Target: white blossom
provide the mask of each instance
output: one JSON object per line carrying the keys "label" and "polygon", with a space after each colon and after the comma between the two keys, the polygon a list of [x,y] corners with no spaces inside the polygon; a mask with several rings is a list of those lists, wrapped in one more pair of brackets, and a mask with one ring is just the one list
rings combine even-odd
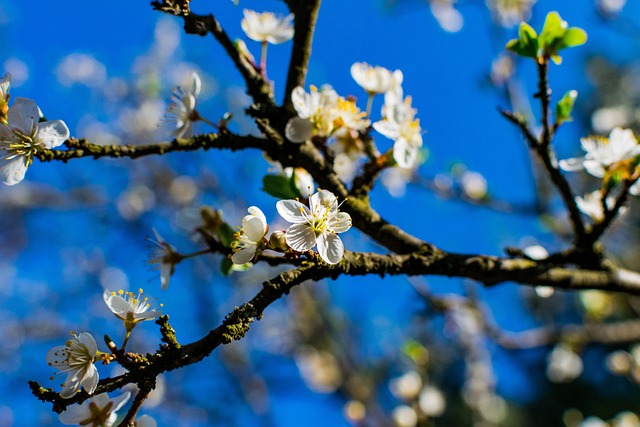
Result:
{"label": "white blossom", "polygon": [[169,106],[167,113],[172,116],[169,120],[175,128],[172,133],[177,138],[191,137],[192,132],[193,123],[201,119],[200,115],[196,110],[197,101],[201,88],[201,80],[199,75],[194,71],[191,76],[192,81],[190,87],[186,89],[179,87],[175,88],[171,97],[172,101]]}
{"label": "white blossom", "polygon": [[39,123],[40,111],[34,100],[23,98],[17,98],[8,111],[8,124],[0,127],[0,150],[5,150],[0,156],[4,161],[0,168],[0,176],[6,185],[15,185],[23,180],[27,169],[32,163],[36,153],[44,149],[50,149],[61,145],[69,136],[69,131],[65,123],[60,120],[48,121]]}
{"label": "white blossom", "polygon": [[295,185],[298,191],[302,195],[309,195],[313,193],[315,189],[313,178],[304,168],[298,168],[288,167],[283,169],[283,173],[289,178],[293,177]]}
{"label": "white blossom", "polygon": [[422,379],[419,373],[415,371],[409,371],[401,376],[390,381],[389,387],[391,391],[396,397],[407,400],[410,400],[418,396],[422,387]]}
{"label": "white blossom", "polygon": [[131,396],[131,392],[126,392],[111,400],[106,393],[102,393],[93,397],[89,400],[84,402],[80,405],[72,405],[59,415],[59,420],[62,424],[69,425],[77,425],[91,427],[112,427],[117,419],[117,411],[125,405]]}
{"label": "white blossom", "polygon": [[385,104],[382,111],[384,119],[373,123],[373,128],[381,134],[393,140],[394,141],[393,154],[394,159],[401,168],[410,168],[414,166],[418,157],[419,150],[423,143],[422,136],[422,131],[418,119],[415,119],[416,110],[411,107],[411,98],[407,97],[404,102],[399,102],[392,104]]}
{"label": "white blossom", "polygon": [[252,206],[248,208],[249,215],[244,216],[242,222],[242,226],[239,232],[235,234],[235,239],[231,244],[233,252],[231,259],[234,264],[244,264],[250,262],[254,257],[259,248],[264,247],[263,239],[268,230],[266,218],[262,211],[257,206]]}
{"label": "white blossom", "polygon": [[291,39],[294,33],[294,29],[292,24],[293,14],[285,16],[277,16],[271,12],[267,12],[259,13],[252,10],[244,9],[244,17],[241,22],[242,29],[250,39],[260,42],[266,42],[274,44],[281,44]]}
{"label": "white blossom", "polygon": [[548,363],[546,372],[549,379],[554,382],[569,382],[580,376],[583,370],[583,363],[581,357],[571,349],[564,345],[557,345],[548,357]]}
{"label": "white blossom", "polygon": [[356,62],[351,67],[351,75],[358,85],[362,87],[369,95],[385,93],[390,90],[401,84],[403,79],[403,75],[401,71],[397,70],[393,72],[381,66],[372,66],[363,62]]}
{"label": "white blossom", "polygon": [[[161,311],[153,309],[148,297],[143,296],[144,291],[140,288],[137,295],[132,292],[126,292],[122,290],[115,292],[105,290],[103,294],[103,298],[106,304],[109,308],[116,316],[124,321],[128,330],[132,328],[136,323],[147,320],[152,320],[161,315]],[[131,325],[131,328],[127,327],[127,323]]]}
{"label": "white blossom", "polygon": [[632,131],[628,129],[614,128],[611,132],[609,138],[597,137],[587,137],[581,139],[581,144],[583,149],[586,153],[584,157],[580,157],[561,160],[559,164],[561,168],[567,171],[573,171],[584,169],[590,174],[599,178],[603,178],[610,167],[624,161],[632,159],[640,154],[640,147]]}
{"label": "white blossom", "polygon": [[78,335],[72,334],[74,338],[68,339],[64,346],[58,346],[54,347],[47,352],[46,358],[48,365],[53,367],[68,375],[59,396],[66,399],[76,395],[81,385],[87,393],[91,394],[95,391],[99,378],[98,372],[94,364],[98,354],[97,343],[91,334],[87,332],[83,332]]}
{"label": "white blossom", "polygon": [[308,94],[301,85],[293,89],[291,96],[292,102],[298,116],[290,119],[285,128],[285,135],[291,142],[303,142],[316,135],[322,137],[334,136],[338,130],[348,130],[358,132],[366,130],[370,123],[365,112],[360,111],[353,100],[339,96],[330,85],[324,85],[318,90],[315,86],[311,86]]}
{"label": "white blossom", "polygon": [[444,395],[441,390],[434,386],[426,386],[420,393],[418,401],[420,408],[427,416],[434,417],[438,417],[442,415],[446,408],[446,400]]}
{"label": "white blossom", "polygon": [[147,239],[157,247],[153,251],[150,260],[148,261],[150,265],[160,269],[161,286],[163,290],[167,289],[169,285],[170,279],[175,270],[175,265],[179,263],[184,257],[178,253],[173,246],[166,242],[158,232],[154,228],[153,231],[156,240]]}
{"label": "white blossom", "polygon": [[296,251],[303,252],[310,250],[313,246],[317,246],[318,251],[322,259],[329,264],[336,264],[342,259],[344,252],[344,247],[338,233],[346,232],[351,226],[351,219],[348,213],[340,212],[338,202],[334,194],[326,190],[321,190],[309,197],[309,208],[296,200],[280,200],[276,205],[279,214],[287,221],[293,223],[287,230],[286,235],[287,244]]}
{"label": "white blossom", "polygon": [[287,124],[285,130],[285,134],[288,139],[293,142],[303,142],[309,139],[314,135],[323,136],[330,136],[334,129],[335,109],[339,96],[331,86],[327,85],[323,85],[319,91],[315,86],[311,86],[308,94],[303,87],[299,86],[293,89],[291,96],[292,102],[298,116],[291,119]]}
{"label": "white blossom", "polygon": [[[594,222],[601,222],[604,218],[605,213],[602,201],[602,193],[599,189],[590,193],[585,194],[584,197],[578,196],[575,199],[578,209],[583,213],[590,217]],[[607,209],[611,209],[616,201],[612,197],[608,197],[606,200]],[[619,214],[624,214],[626,207],[622,207],[619,212]]]}

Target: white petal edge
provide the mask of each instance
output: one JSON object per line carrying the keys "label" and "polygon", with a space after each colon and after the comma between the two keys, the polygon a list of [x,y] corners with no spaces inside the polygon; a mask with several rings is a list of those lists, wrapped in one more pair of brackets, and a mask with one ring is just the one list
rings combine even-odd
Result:
{"label": "white petal edge", "polygon": [[50,149],[61,145],[64,141],[68,139],[70,135],[69,129],[63,121],[59,120],[55,120],[53,121],[49,121],[39,124],[36,136],[37,140],[41,143],[43,147]]}
{"label": "white petal edge", "polygon": [[344,247],[339,235],[332,233],[324,233],[317,237],[317,246],[318,252],[323,260],[329,264],[336,264],[340,262],[344,254]]}
{"label": "white petal edge", "polygon": [[289,246],[296,251],[303,252],[310,250],[316,243],[316,238],[315,234],[308,224],[294,224],[287,229],[286,236],[286,241]]}
{"label": "white petal edge", "polygon": [[232,255],[231,259],[234,264],[240,265],[245,264],[251,262],[255,255],[256,251],[256,247],[248,247],[236,252]]}
{"label": "white petal edge", "polygon": [[285,220],[294,224],[299,224],[306,223],[307,219],[310,214],[309,210],[306,206],[299,202],[295,200],[281,200],[276,203],[276,207],[278,212]]}

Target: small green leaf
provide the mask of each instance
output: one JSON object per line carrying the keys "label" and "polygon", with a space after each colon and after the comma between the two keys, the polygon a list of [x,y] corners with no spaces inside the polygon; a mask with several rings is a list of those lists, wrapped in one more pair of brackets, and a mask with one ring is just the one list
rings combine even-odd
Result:
{"label": "small green leaf", "polygon": [[229,276],[233,271],[233,262],[228,257],[224,257],[221,262],[220,266],[220,270],[223,275],[225,276]]}
{"label": "small green leaf", "polygon": [[229,276],[231,274],[236,271],[241,272],[249,270],[253,265],[252,263],[240,264],[234,264],[230,258],[226,257],[221,260],[220,269],[221,273],[225,276]]}
{"label": "small green leaf", "polygon": [[221,241],[225,247],[230,247],[231,243],[234,239],[234,235],[236,231],[230,226],[224,222],[220,226],[218,232]]}
{"label": "small green leaf", "polygon": [[261,190],[272,196],[281,199],[293,199],[299,196],[299,193],[292,178],[285,175],[267,175],[263,177],[263,188]]}
{"label": "small green leaf", "polygon": [[552,11],[547,14],[544,25],[539,38],[540,47],[544,49],[554,44],[556,40],[562,38],[566,31],[567,25],[566,21],[563,21],[558,12]]}
{"label": "small green leaf", "polygon": [[557,49],[559,50],[565,48],[573,47],[585,44],[587,40],[587,33],[583,29],[576,27],[570,27],[565,33],[563,37],[559,41]]}
{"label": "small green leaf", "polygon": [[519,28],[519,38],[509,41],[506,46],[507,49],[516,53],[522,56],[535,58],[537,56],[538,46],[537,34],[533,28],[526,23],[522,22]]}
{"label": "small green leaf", "polygon": [[553,54],[552,56],[551,54],[551,59],[556,65],[560,65],[562,62],[562,58],[561,56],[557,54]]}
{"label": "small green leaf", "polygon": [[566,92],[562,98],[557,104],[555,109],[556,121],[557,125],[567,121],[572,121],[573,119],[571,116],[578,93],[574,90],[569,90],[571,91]]}
{"label": "small green leaf", "polygon": [[522,22],[519,27],[518,33],[519,37],[519,39],[524,40],[534,40],[538,38],[538,36],[535,30],[528,24],[524,22]]}

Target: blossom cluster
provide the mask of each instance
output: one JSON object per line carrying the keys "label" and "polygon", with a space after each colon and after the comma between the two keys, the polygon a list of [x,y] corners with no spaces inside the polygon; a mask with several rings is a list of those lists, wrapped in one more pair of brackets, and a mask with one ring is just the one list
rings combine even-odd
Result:
{"label": "blossom cluster", "polygon": [[231,246],[233,253],[231,259],[234,264],[244,264],[252,261],[258,253],[265,249],[269,249],[277,251],[287,251],[291,250],[297,253],[309,252],[315,245],[321,258],[328,264],[337,264],[342,260],[344,253],[344,246],[338,234],[348,231],[351,226],[351,219],[349,214],[339,210],[340,206],[335,195],[328,190],[320,190],[309,197],[309,208],[298,200],[282,200],[277,202],[276,207],[278,212],[284,219],[293,224],[285,231],[275,231],[267,241],[265,237],[269,228],[264,214],[258,207],[253,206],[248,209],[249,214],[243,218],[241,227],[235,235]]}
{"label": "blossom cluster", "polygon": [[[403,74],[400,70],[391,71],[383,67],[358,62],[352,65],[351,74],[356,83],[363,88],[368,97],[366,110],[362,111],[357,105],[354,97],[342,97],[329,85],[324,85],[319,88],[311,86],[308,93],[301,85],[291,92],[291,100],[297,115],[288,121],[284,134],[291,142],[302,143],[315,137],[333,141],[332,148],[335,155],[335,169],[343,180],[347,181],[353,178],[359,159],[364,153],[363,137],[367,135],[371,127],[382,135],[394,141],[391,155],[396,164],[402,168],[413,168],[417,163],[420,149],[423,145],[422,130],[410,97],[404,97],[402,88]],[[372,123],[371,116],[372,101],[375,95],[384,95],[384,104],[381,110],[381,119]]]}
{"label": "blossom cluster", "polygon": [[[72,337],[64,345],[52,347],[46,355],[48,365],[59,370],[61,374],[67,374],[66,380],[62,385],[60,396],[65,399],[75,396],[81,388],[91,396],[98,386],[99,376],[95,363],[101,361],[106,364],[115,359],[113,355],[99,351],[96,341],[92,334],[88,332],[83,332],[79,334],[72,333]],[[116,412],[129,400],[131,393],[127,392],[111,400],[105,392],[94,396],[89,400],[80,405],[73,405],[59,415],[60,422],[67,425],[76,425],[102,427],[108,427],[113,426],[117,418]],[[121,290],[117,292],[104,291],[103,297],[106,304],[113,314],[124,322],[126,333],[126,338],[120,349],[124,350],[131,331],[140,321],[153,320],[162,313],[158,310],[154,309],[148,297],[143,297],[143,292],[141,288],[137,294]],[[135,425],[139,427],[156,427],[156,421],[147,415],[136,418]]]}
{"label": "blossom cluster", "polygon": [[9,107],[10,95],[11,76],[8,72],[0,81],[0,158],[5,161],[0,165],[0,177],[6,185],[14,185],[22,181],[28,168],[32,163],[36,154],[45,149],[55,148],[63,143],[70,135],[69,130],[64,122],[60,120],[46,121],[41,121],[43,115],[34,100],[17,97]]}
{"label": "blossom cluster", "polygon": [[[559,162],[559,167],[566,171],[586,170],[592,176],[602,179],[601,189],[588,193],[584,197],[576,196],[576,204],[581,211],[596,222],[601,222],[605,217],[606,212],[612,209],[615,199],[609,196],[617,183],[624,181],[629,184],[628,192],[633,195],[640,195],[640,184],[637,180],[638,176],[637,166],[640,153],[640,145],[632,131],[628,129],[614,128],[608,138],[597,136],[592,136],[581,139],[582,149],[587,153],[582,157],[564,159]],[[625,212],[623,207],[619,213]]]}

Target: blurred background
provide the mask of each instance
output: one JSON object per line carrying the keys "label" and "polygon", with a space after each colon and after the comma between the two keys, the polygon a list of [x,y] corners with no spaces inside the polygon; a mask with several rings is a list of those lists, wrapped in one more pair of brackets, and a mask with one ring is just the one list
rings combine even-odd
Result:
{"label": "blurred background", "polygon": [[[219,349],[200,364],[166,374],[141,412],[153,416],[160,426],[588,426],[640,427],[640,299],[594,291],[568,293],[506,284],[488,290],[461,279],[364,277],[304,284],[270,307],[244,340]],[[366,96],[349,75],[352,62],[360,61],[404,71],[404,93],[411,96],[425,132],[421,166],[415,170],[389,169],[372,192],[372,204],[385,219],[448,251],[502,255],[507,247],[525,248],[532,257],[566,248],[570,228],[558,199],[530,157],[518,131],[498,114],[497,107],[515,110],[534,120],[540,110],[532,97],[536,90],[535,64],[505,54],[504,44],[516,35],[519,22],[526,20],[539,30],[548,11],[557,10],[570,25],[584,28],[590,36],[587,45],[566,51],[562,66],[551,65],[550,80],[554,103],[568,90],[578,90],[574,121],[562,126],[555,141],[559,159],[580,155],[579,138],[591,134],[607,135],[616,125],[640,131],[640,2],[620,0],[397,0],[357,2],[325,0],[321,8],[307,84],[331,84],[341,96],[354,95],[364,110]],[[179,264],[167,291],[161,291],[159,274],[149,264],[153,228],[183,254],[204,248],[193,230],[201,224],[200,210],[204,205],[222,211],[224,219],[235,228],[252,204],[262,208],[273,231],[287,227],[274,208],[277,200],[262,191],[262,176],[279,172],[259,152],[210,151],[140,159],[74,160],[67,164],[35,162],[20,185],[0,189],[0,315],[0,426],[60,426],[56,414],[29,393],[28,379],[56,389],[62,380],[45,362],[46,350],[65,341],[72,330],[122,340],[125,330],[102,301],[103,289],[143,289],[161,302],[182,343],[194,341],[219,324],[227,313],[256,294],[280,270],[261,266],[223,275],[220,256],[204,255]],[[198,112],[213,122],[232,112],[231,131],[256,134],[257,130],[242,112],[249,104],[239,74],[213,38],[183,35],[180,19],[153,11],[147,2],[0,1],[0,73],[12,73],[11,96],[34,98],[47,118],[65,120],[73,135],[102,144],[143,144],[168,140],[171,128],[162,123],[174,86],[187,84],[194,70],[203,80]],[[287,13],[282,1],[243,0],[239,2],[192,0],[193,13],[214,13],[231,37],[246,40],[249,50],[259,58],[259,44],[246,39],[240,27],[243,8]],[[632,199],[629,212],[615,223],[603,242],[617,263],[638,270],[639,205]],[[268,74],[281,101],[291,43],[269,47]],[[153,353],[160,342],[156,325],[149,322],[134,329],[128,350]],[[382,252],[381,248],[353,228],[343,239],[348,250]],[[597,183],[579,172],[569,177],[578,195],[597,189]],[[122,373],[113,366],[98,366],[101,378]],[[386,150],[393,143],[378,135],[378,146]],[[374,100],[373,117],[378,118],[382,100]],[[199,122],[196,133],[213,131]]]}

